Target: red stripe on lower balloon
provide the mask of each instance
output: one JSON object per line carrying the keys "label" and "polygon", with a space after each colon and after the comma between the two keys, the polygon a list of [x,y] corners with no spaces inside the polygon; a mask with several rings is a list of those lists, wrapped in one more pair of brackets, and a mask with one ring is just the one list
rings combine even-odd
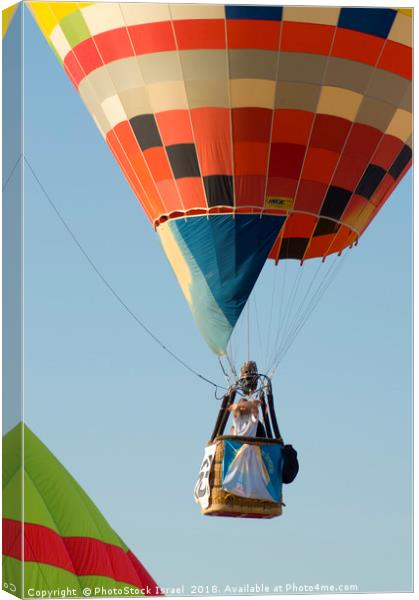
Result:
{"label": "red stripe on lower balloon", "polygon": [[[64,569],[80,576],[86,576],[91,575],[107,577],[116,581],[130,584],[146,591],[146,595],[160,595],[158,587],[148,572],[134,555],[117,546],[90,537],[62,537],[50,528],[38,524],[24,523],[24,562],[37,562]],[[3,555],[22,560],[21,536],[22,524],[18,521],[3,518]]]}
{"label": "red stripe on lower balloon", "polygon": [[[3,555],[9,556],[19,560],[23,560],[31,562],[39,562],[49,564],[75,573],[71,560],[63,540],[57,533],[49,528],[39,525],[25,523],[23,524],[18,521],[7,519],[3,519]],[[24,534],[24,539],[23,558],[22,556],[22,529]],[[15,543],[19,537],[20,543]]]}
{"label": "red stripe on lower balloon", "polygon": [[10,556],[18,560],[22,560],[22,533],[23,525],[19,522],[8,519],[3,519],[2,524],[2,551],[3,555]]}
{"label": "red stripe on lower balloon", "polygon": [[129,550],[127,553],[128,558],[132,563],[136,572],[144,587],[145,586],[154,591],[148,595],[157,595],[162,596],[164,595],[161,591],[159,587],[149,573],[142,564],[133,553]]}

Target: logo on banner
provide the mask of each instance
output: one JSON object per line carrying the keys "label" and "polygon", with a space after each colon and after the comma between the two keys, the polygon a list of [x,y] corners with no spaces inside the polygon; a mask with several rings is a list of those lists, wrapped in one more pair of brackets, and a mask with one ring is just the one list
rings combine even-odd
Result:
{"label": "logo on banner", "polygon": [[213,444],[206,447],[204,453],[204,457],[200,469],[199,475],[194,490],[195,501],[200,504],[202,509],[209,508],[210,492],[209,477],[216,450],[216,444]]}

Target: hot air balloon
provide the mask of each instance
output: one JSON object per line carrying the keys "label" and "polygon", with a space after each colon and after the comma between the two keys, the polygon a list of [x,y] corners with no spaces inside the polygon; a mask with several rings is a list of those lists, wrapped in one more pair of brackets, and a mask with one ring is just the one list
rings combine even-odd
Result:
{"label": "hot air balloon", "polygon": [[[88,109],[157,234],[202,336],[216,355],[228,357],[228,343],[265,263],[271,258],[279,267],[290,258],[299,266],[316,259],[321,262],[355,245],[412,164],[411,100],[412,44],[411,9],[383,8],[154,4],[29,2],[29,6],[41,30]],[[292,339],[311,310],[310,302],[289,330]],[[314,295],[315,301],[324,288],[320,286]],[[300,306],[292,294],[290,304]],[[222,404],[226,410],[231,397]],[[225,425],[225,414],[218,422]]]}
{"label": "hot air balloon", "polygon": [[269,6],[32,2],[28,3],[45,36],[89,110],[158,235],[202,335],[215,354],[224,355],[229,338],[266,260],[323,258],[355,244],[411,164],[411,14],[409,9]]}
{"label": "hot air balloon", "polygon": [[110,595],[109,590],[115,590],[112,595],[122,594],[123,589],[131,589],[130,595],[159,595],[160,590],[148,572],[109,525],[93,502],[70,474],[31,430],[23,424],[19,424],[3,437],[3,456],[7,456],[3,469],[3,575],[4,589],[20,597],[29,597],[48,590],[74,597],[82,597],[84,589],[88,588],[92,596]]}

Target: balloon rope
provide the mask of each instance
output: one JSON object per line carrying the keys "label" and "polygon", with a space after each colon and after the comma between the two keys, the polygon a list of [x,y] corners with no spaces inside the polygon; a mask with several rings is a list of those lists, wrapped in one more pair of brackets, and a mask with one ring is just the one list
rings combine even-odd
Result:
{"label": "balloon rope", "polygon": [[218,359],[221,369],[227,382],[229,381],[229,376],[225,369],[220,356],[219,355]]}
{"label": "balloon rope", "polygon": [[247,306],[247,346],[248,362],[250,359],[250,299],[248,299]]}
{"label": "balloon rope", "polygon": [[339,271],[342,267],[348,254],[347,252],[342,257],[336,256],[335,260],[329,268],[326,274],[304,309],[300,314],[298,319],[295,319],[293,329],[289,334],[286,341],[279,350],[275,363],[272,367],[269,376],[272,378],[280,363],[302,329],[317,306],[327,290],[336,277]]}
{"label": "balloon rope", "polygon": [[22,156],[22,154],[20,154],[11,170],[2,187],[2,192],[4,192],[12,177],[15,171],[21,160]]}
{"label": "balloon rope", "polygon": [[[274,349],[269,365],[269,372],[272,373],[276,371],[277,367],[285,354],[284,351],[284,347],[288,350],[295,338],[292,334],[295,329],[294,324],[300,321],[301,315],[305,314],[307,305],[310,304],[312,298],[316,295],[316,291],[310,293],[314,285],[314,283],[318,281],[322,265],[320,261],[306,289],[302,299],[297,303],[298,307],[295,311],[290,323],[285,331],[285,329],[282,316],[280,317]],[[281,310],[285,300],[282,299],[280,304]],[[302,273],[304,269],[303,267],[299,267],[299,273]],[[287,290],[287,295],[288,299],[290,295]]]}
{"label": "balloon rope", "polygon": [[[309,302],[311,297],[310,294],[312,288],[314,284],[317,281],[322,265],[320,261],[312,278],[308,287],[307,287],[304,295],[298,306],[297,310],[295,312],[295,320],[298,320],[300,316],[304,311],[305,301]],[[278,357],[282,352],[283,346],[289,341],[285,333],[284,327],[282,325],[281,336],[277,338],[276,351],[272,360],[272,364],[276,364]],[[298,268],[302,271],[303,267]]]}
{"label": "balloon rope", "polygon": [[297,275],[294,280],[293,285],[291,289],[291,293],[289,294],[284,316],[282,328],[282,333],[280,345],[282,345],[283,341],[287,339],[290,330],[293,317],[293,310],[296,297],[300,284],[303,271],[302,266],[298,267]]}
{"label": "balloon rope", "polygon": [[[303,320],[307,310],[307,306],[310,306],[313,300],[316,296],[317,292],[323,281],[323,278],[319,277],[321,271],[322,263],[320,262],[316,269],[309,285],[305,292],[304,296],[300,302],[293,318],[294,323],[293,325],[289,324],[287,333],[285,332],[283,326],[281,338],[278,342],[275,354],[272,361],[272,365],[270,369],[270,376],[272,377],[286,353],[295,339],[297,335],[295,332],[296,330],[300,331],[299,326],[295,327],[295,323],[298,323]],[[314,290],[312,294],[310,294],[312,288],[315,282],[318,282],[319,278],[321,279],[317,289]]]}
{"label": "balloon rope", "polygon": [[233,341],[231,336],[230,338],[227,346],[226,357],[227,361],[228,361],[231,372],[235,377],[236,375],[235,362],[234,358],[234,354]]}
{"label": "balloon rope", "polygon": [[276,284],[277,280],[276,273],[274,273],[272,283],[273,283],[272,288],[271,300],[270,304],[269,317],[267,332],[267,339],[266,350],[264,358],[265,360],[265,364],[268,365],[272,340],[273,336],[271,332],[272,330],[272,323],[273,309],[275,297]]}
{"label": "balloon rope", "polygon": [[231,354],[231,357],[228,353],[227,356],[227,360],[228,360],[231,371],[235,378],[237,378],[237,372],[235,364],[235,362],[233,359],[233,354]]}
{"label": "balloon rope", "polygon": [[256,293],[255,288],[252,293],[254,309],[255,316],[255,320],[254,320],[256,325],[257,337],[259,345],[259,349],[262,350],[263,346],[261,331],[259,317],[259,313],[256,298]]}
{"label": "balloon rope", "polygon": [[115,298],[123,307],[141,328],[165,351],[180,364],[189,371],[198,377],[216,388],[227,389],[210,380],[195,370],[179,357],[171,350],[139,319],[110,284],[101,272],[96,266],[83,247],[65,220],[49,195],[26,157],[23,157],[33,176],[51,207],[62,224],[76,245],[98,277]]}
{"label": "balloon rope", "polygon": [[322,298],[328,288],[334,280],[344,261],[347,255],[347,252],[341,259],[337,254],[334,261],[330,266],[325,276],[320,282],[316,291],[307,305],[299,321],[296,318],[294,325],[294,332],[290,333],[290,337],[292,340],[308,319],[311,314]]}
{"label": "balloon rope", "polygon": [[272,328],[274,332],[272,339],[273,342],[268,355],[266,372],[270,368],[269,366],[274,363],[280,340],[282,339],[283,323],[283,312],[285,301],[287,286],[287,279],[288,263],[285,259],[279,262],[277,267],[278,271],[277,275],[281,280],[281,290],[278,314],[278,319]]}

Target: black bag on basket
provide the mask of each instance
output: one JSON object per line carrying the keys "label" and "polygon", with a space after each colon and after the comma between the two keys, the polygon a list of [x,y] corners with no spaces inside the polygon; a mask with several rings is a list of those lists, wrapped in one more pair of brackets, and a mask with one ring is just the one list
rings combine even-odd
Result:
{"label": "black bag on basket", "polygon": [[283,457],[282,480],[285,485],[293,482],[297,475],[299,470],[299,464],[297,456],[297,452],[292,445],[288,444],[283,446]]}

